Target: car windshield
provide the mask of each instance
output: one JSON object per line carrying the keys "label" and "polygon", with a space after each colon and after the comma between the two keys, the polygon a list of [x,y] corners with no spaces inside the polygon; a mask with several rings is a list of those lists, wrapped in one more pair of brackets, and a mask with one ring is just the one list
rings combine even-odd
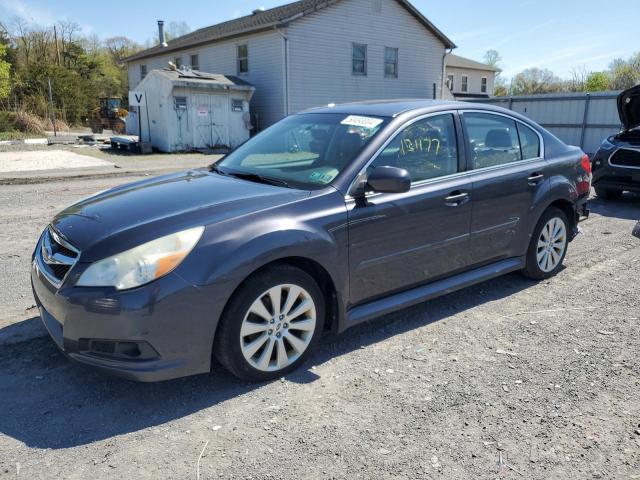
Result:
{"label": "car windshield", "polygon": [[331,183],[355,158],[388,122],[387,118],[342,114],[332,114],[310,113],[287,117],[233,151],[214,167],[219,173],[237,176],[241,178],[303,189],[319,189]]}

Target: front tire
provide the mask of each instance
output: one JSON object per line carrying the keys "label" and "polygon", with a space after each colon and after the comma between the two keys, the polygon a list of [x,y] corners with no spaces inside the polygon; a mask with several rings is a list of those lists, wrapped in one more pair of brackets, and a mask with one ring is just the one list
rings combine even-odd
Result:
{"label": "front tire", "polygon": [[612,200],[617,200],[622,197],[623,191],[618,189],[608,189],[600,188],[596,187],[595,190],[598,197],[600,198]]}
{"label": "front tire", "polygon": [[538,280],[546,279],[556,275],[561,268],[566,254],[569,241],[569,223],[566,214],[561,210],[551,206],[544,212],[534,230],[526,256],[526,266],[522,273],[527,277]]}
{"label": "front tire", "polygon": [[239,378],[249,381],[264,381],[278,378],[299,367],[309,355],[318,342],[324,323],[325,305],[323,293],[313,278],[304,271],[289,265],[277,265],[262,271],[249,278],[232,297],[222,317],[215,340],[214,354],[222,365]]}

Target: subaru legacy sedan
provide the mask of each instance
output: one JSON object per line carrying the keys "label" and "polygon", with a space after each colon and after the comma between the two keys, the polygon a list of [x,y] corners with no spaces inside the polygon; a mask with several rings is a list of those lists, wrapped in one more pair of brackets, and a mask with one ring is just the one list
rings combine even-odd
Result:
{"label": "subaru legacy sedan", "polygon": [[58,214],[44,231],[33,254],[32,285],[43,322],[60,349],[72,359],[134,380],[157,381],[210,371],[214,358],[242,380],[259,381],[280,377],[304,363],[325,329],[340,332],[359,323],[516,270],[534,279],[547,279],[560,271],[570,241],[577,235],[579,219],[586,214],[591,181],[590,160],[580,149],[568,146],[528,119],[505,109],[465,103],[408,100],[330,106],[290,116],[250,140],[208,169],[187,171],[121,186],[81,201]]}

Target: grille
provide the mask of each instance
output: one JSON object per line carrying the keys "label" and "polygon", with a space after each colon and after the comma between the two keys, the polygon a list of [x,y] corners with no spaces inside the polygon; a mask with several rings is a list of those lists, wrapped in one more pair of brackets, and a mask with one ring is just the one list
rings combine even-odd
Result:
{"label": "grille", "polygon": [[49,280],[56,286],[60,285],[70,270],[77,261],[79,256],[79,251],[72,246],[58,235],[50,226],[45,231],[42,236],[38,257],[42,271]]}
{"label": "grille", "polygon": [[611,157],[610,162],[613,166],[631,167],[635,167],[640,168],[640,151],[624,149],[620,149]]}

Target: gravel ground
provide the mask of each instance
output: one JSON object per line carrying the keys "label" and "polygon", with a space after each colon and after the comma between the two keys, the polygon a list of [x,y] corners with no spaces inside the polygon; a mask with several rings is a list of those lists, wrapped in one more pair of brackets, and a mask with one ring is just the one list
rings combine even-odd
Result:
{"label": "gravel ground", "polygon": [[[564,269],[557,277],[537,284],[514,273],[354,328],[339,338],[327,336],[305,368],[281,381],[263,384],[244,384],[218,368],[211,374],[157,384],[138,384],[106,376],[67,361],[47,337],[0,346],[0,478],[197,478],[199,456],[200,478],[265,479],[334,478],[551,479],[640,479],[640,396],[639,325],[640,241],[629,234],[640,213],[640,201],[627,196],[620,202],[593,201],[593,216],[582,225],[584,233],[571,245]],[[0,188],[2,235],[0,292],[5,320],[0,333],[9,333],[37,320],[29,318],[28,256],[38,234],[52,214],[66,204],[124,179]]]}

